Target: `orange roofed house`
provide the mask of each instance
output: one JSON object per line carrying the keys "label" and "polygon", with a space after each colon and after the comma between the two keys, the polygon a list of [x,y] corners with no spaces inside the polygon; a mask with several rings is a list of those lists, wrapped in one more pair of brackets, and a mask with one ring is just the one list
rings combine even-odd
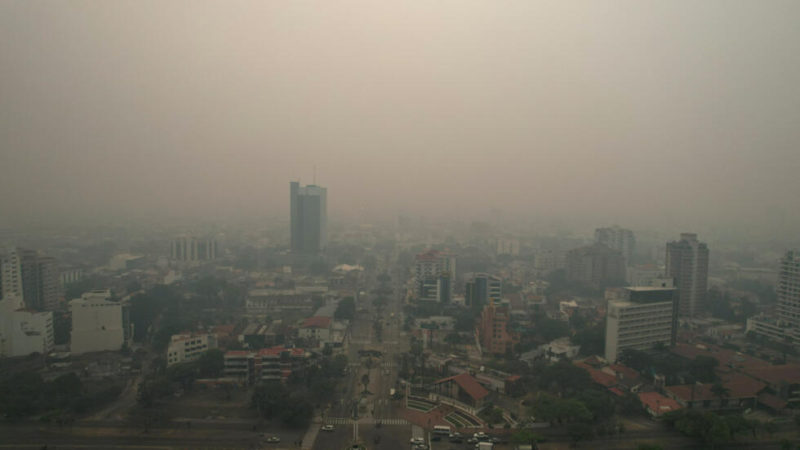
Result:
{"label": "orange roofed house", "polygon": [[489,391],[482,386],[476,379],[467,373],[461,373],[461,374],[441,379],[434,383],[434,391],[442,395],[447,396],[476,408],[480,408],[489,394]]}

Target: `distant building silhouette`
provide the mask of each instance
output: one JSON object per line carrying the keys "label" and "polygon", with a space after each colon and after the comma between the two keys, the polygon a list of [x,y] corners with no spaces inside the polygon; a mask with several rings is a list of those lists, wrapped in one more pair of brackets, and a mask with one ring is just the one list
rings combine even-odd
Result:
{"label": "distant building silhouette", "polygon": [[303,187],[297,182],[290,182],[290,226],[291,240],[290,247],[293,253],[308,254],[318,253],[326,248],[327,240],[327,189],[316,185],[308,185]]}
{"label": "distant building silhouette", "polygon": [[673,278],[678,289],[679,312],[682,317],[691,318],[695,317],[706,308],[708,277],[709,250],[706,244],[698,241],[696,233],[681,233],[681,240],[667,243],[666,250],[666,266],[665,275],[669,278]]}
{"label": "distant building silhouette", "polygon": [[171,241],[170,256],[173,261],[182,262],[194,262],[215,260],[218,256],[218,244],[216,240],[212,238],[201,238],[186,236],[179,236]]}
{"label": "distant building silhouette", "polygon": [[598,228],[595,231],[595,242],[606,246],[614,250],[621,252],[627,265],[631,264],[632,259],[635,246],[635,238],[632,231],[618,226],[612,226],[614,227]]}
{"label": "distant building silhouette", "polygon": [[612,249],[602,244],[596,244],[591,246],[582,247],[568,251],[566,259],[566,275],[568,280],[598,286],[603,286],[615,283],[623,284],[626,277],[624,257],[621,252]]}

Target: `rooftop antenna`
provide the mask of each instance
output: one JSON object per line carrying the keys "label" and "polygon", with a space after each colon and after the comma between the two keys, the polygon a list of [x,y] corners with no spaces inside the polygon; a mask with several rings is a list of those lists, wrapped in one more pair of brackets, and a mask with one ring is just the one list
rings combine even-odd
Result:
{"label": "rooftop antenna", "polygon": [[316,164],[314,164],[313,167],[313,185],[316,185]]}

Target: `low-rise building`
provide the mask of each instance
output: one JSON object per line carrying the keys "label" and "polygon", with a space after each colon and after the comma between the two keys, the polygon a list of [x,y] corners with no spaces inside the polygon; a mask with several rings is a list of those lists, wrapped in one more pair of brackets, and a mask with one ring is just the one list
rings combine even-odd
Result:
{"label": "low-rise building", "polygon": [[167,350],[167,366],[192,361],[197,359],[204,353],[209,350],[217,347],[217,339],[215,334],[195,334],[188,333],[184,334],[173,335]]}
{"label": "low-rise building", "polygon": [[306,365],[309,359],[309,354],[303,349],[278,346],[254,351],[228,351],[224,356],[224,373],[226,377],[231,377],[250,384],[262,381],[280,381],[285,382],[292,372],[301,368]]}
{"label": "low-rise building", "polygon": [[659,417],[663,415],[683,408],[678,402],[671,398],[664,396],[657,392],[644,392],[637,395],[646,412],[653,417]]}
{"label": "low-rise building", "polygon": [[314,316],[305,319],[298,329],[298,338],[309,340],[319,343],[320,348],[331,341],[332,320],[330,317],[320,316]]}

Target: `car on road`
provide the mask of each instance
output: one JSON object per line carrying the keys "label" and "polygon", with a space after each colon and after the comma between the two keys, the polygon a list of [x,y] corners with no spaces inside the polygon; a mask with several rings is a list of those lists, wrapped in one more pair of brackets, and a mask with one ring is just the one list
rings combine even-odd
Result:
{"label": "car on road", "polygon": [[425,439],[421,437],[414,437],[410,439],[410,444],[417,444],[417,445],[426,443],[425,442]]}
{"label": "car on road", "polygon": [[267,444],[268,443],[280,443],[281,441],[279,437],[275,436],[272,436],[266,439]]}
{"label": "car on road", "polygon": [[331,432],[335,430],[335,427],[332,425],[328,424],[322,426],[321,429],[323,431]]}

